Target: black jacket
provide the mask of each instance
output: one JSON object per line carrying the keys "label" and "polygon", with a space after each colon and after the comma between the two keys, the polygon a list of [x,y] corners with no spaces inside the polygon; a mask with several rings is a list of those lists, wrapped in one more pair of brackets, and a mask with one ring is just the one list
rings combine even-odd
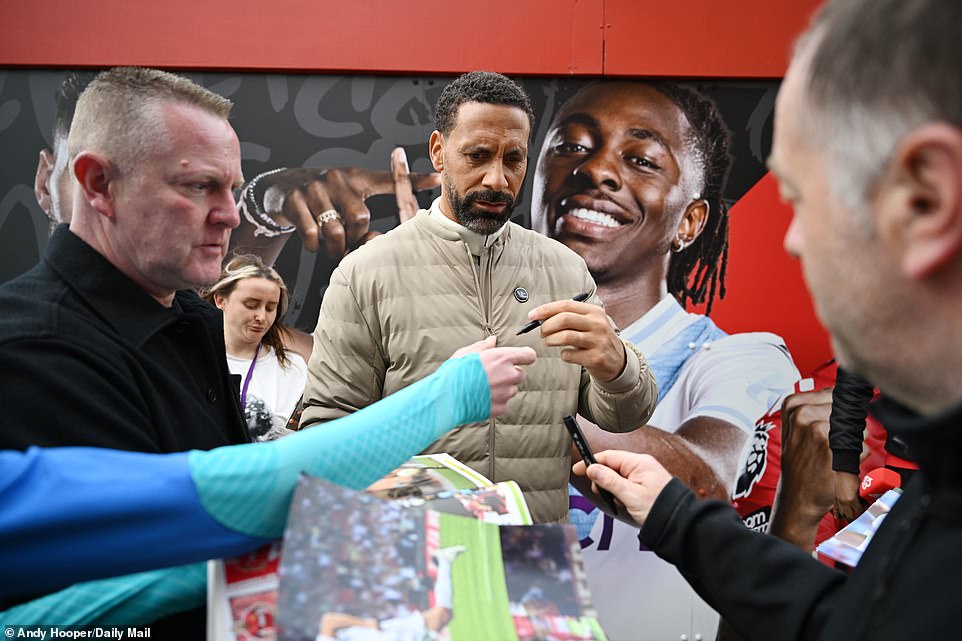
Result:
{"label": "black jacket", "polygon": [[[63,225],[51,237],[42,261],[26,273],[0,287],[0,449],[25,449],[30,446],[91,446],[159,453],[211,448],[250,441],[240,408],[238,386],[227,369],[221,312],[191,292],[177,292],[171,309],[163,307]],[[152,628],[163,638],[200,638],[205,625],[203,607],[155,623]],[[0,602],[0,610],[12,606],[12,602]]]}
{"label": "black jacket", "polygon": [[[829,442],[832,453],[832,470],[847,472],[858,475],[860,471],[860,460],[862,452],[866,417],[875,392],[874,386],[862,377],[838,366],[836,380],[832,395],[832,406],[830,419]],[[912,456],[903,440],[890,432],[886,432],[885,451],[906,460],[911,460]]]}
{"label": "black jacket", "polygon": [[22,449],[32,446],[82,445],[161,453],[214,447],[250,441],[240,409],[237,388],[227,369],[221,312],[191,292],[177,292],[172,309],[163,307],[63,225],[51,237],[43,261],[22,276],[0,286],[0,401],[3,419],[0,425],[0,449]]}
{"label": "black jacket", "polygon": [[777,538],[746,529],[730,505],[712,501],[700,502],[677,478],[660,494],[640,535],[642,542],[678,568],[693,586],[746,639],[761,641],[812,639],[827,641],[896,641],[958,638],[962,587],[962,466],[962,406],[936,418],[922,419],[903,408],[883,399],[872,410],[889,431],[904,439],[920,464],[920,473],[915,475],[873,538],[856,569],[849,576],[816,561],[801,550]]}

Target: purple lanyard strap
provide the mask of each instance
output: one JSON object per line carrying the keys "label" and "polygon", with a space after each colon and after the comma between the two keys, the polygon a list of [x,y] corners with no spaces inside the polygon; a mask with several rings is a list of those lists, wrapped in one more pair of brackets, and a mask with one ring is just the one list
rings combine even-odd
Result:
{"label": "purple lanyard strap", "polygon": [[258,357],[261,344],[259,342],[248,370],[243,386],[240,399],[242,410],[246,411],[246,400],[248,389],[252,376]]}

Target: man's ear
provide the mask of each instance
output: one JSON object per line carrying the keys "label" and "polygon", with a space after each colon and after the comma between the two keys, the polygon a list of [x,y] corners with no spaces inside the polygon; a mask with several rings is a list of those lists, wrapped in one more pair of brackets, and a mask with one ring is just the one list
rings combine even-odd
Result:
{"label": "man's ear", "polygon": [[898,147],[890,167],[895,177],[895,188],[882,190],[878,196],[882,201],[878,203],[879,222],[884,234],[895,239],[900,250],[903,271],[912,278],[926,277],[953,260],[958,259],[962,246],[962,130],[946,123],[933,123],[919,127],[906,136]]}
{"label": "man's ear", "polygon": [[710,206],[706,200],[700,198],[691,202],[686,208],[679,223],[676,236],[687,245],[697,239],[704,229],[708,217]]}
{"label": "man's ear", "polygon": [[52,202],[50,190],[50,182],[55,163],[53,152],[48,148],[44,148],[39,153],[38,163],[35,178],[35,197],[42,210],[50,217],[51,213]]}
{"label": "man's ear", "polygon": [[116,174],[115,169],[111,161],[99,154],[92,152],[82,152],[75,158],[71,169],[74,173],[85,200],[89,203],[92,208],[109,218],[114,217],[113,198],[110,188],[110,184]]}
{"label": "man's ear", "polygon": [[444,166],[443,158],[444,140],[443,136],[440,131],[434,130],[431,135],[429,141],[429,152],[433,167],[438,172],[443,172]]}

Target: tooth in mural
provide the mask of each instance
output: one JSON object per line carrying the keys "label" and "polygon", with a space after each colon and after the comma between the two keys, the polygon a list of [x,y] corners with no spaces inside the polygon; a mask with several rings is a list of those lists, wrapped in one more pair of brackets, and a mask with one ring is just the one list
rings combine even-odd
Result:
{"label": "tooth in mural", "polygon": [[583,208],[577,208],[568,212],[569,215],[592,223],[607,227],[616,227],[621,225],[611,216],[607,214]]}

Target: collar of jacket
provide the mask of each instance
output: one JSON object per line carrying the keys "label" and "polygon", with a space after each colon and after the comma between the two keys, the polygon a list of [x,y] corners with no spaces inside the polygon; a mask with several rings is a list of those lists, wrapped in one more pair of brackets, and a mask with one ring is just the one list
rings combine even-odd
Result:
{"label": "collar of jacket", "polygon": [[44,260],[74,292],[81,301],[103,322],[134,345],[141,346],[152,336],[167,326],[182,319],[182,313],[205,313],[209,306],[193,292],[177,291],[172,308],[164,307],[120,271],[104,257],[71,231],[64,223],[57,227],[48,242]]}
{"label": "collar of jacket", "polygon": [[[425,230],[442,239],[455,242],[465,242],[462,236],[454,229],[433,218],[430,214],[430,210],[419,210],[417,214],[409,223],[417,224],[421,229]],[[515,223],[508,221],[505,225],[502,232],[488,247],[488,249],[499,247],[508,241]]]}
{"label": "collar of jacket", "polygon": [[935,484],[962,485],[962,466],[959,461],[962,456],[962,403],[936,415],[924,416],[886,397],[883,392],[882,398],[870,407],[871,412],[891,434],[900,437],[907,445],[913,459],[917,462],[927,478]]}

